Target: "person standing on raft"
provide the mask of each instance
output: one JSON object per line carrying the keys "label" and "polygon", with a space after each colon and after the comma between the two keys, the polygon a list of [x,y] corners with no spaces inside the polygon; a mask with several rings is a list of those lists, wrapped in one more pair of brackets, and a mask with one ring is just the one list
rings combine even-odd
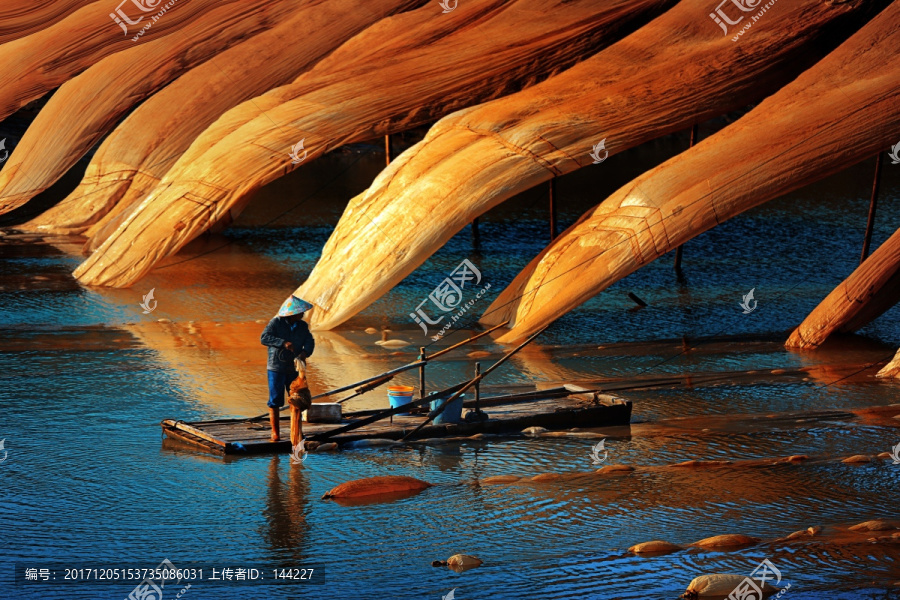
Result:
{"label": "person standing on raft", "polygon": [[284,404],[284,393],[289,390],[291,382],[299,376],[294,363],[295,358],[304,361],[313,353],[315,344],[314,339],[306,322],[302,320],[305,312],[314,307],[308,302],[292,295],[281,306],[276,316],[270,320],[261,335],[261,343],[268,348],[268,358],[267,362],[269,397],[268,404],[272,432],[271,437],[272,441],[280,441],[279,411]]}

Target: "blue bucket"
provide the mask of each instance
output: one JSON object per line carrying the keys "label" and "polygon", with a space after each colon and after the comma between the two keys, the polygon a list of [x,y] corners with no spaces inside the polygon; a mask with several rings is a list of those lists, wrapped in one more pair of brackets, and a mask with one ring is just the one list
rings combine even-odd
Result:
{"label": "blue bucket", "polygon": [[[462,412],[465,395],[463,394],[449,403],[442,413],[433,420],[434,425],[449,424],[456,424],[462,422]],[[433,411],[440,407],[447,399],[439,399],[431,402],[429,407]]]}
{"label": "blue bucket", "polygon": [[[388,397],[391,408],[396,408],[412,402],[414,392],[414,388],[406,386],[393,386],[388,389]],[[399,415],[408,415],[411,413],[396,413]]]}

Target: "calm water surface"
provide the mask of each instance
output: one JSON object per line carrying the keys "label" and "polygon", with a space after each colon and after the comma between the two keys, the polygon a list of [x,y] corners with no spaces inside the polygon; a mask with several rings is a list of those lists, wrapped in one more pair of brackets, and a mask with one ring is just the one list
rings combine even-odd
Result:
{"label": "calm water surface", "polygon": [[[900,468],[885,460],[854,467],[832,459],[886,451],[900,441],[898,429],[851,419],[764,422],[763,414],[874,407],[900,402],[900,384],[874,380],[874,364],[892,355],[900,338],[900,309],[894,308],[855,337],[813,353],[787,353],[781,345],[787,333],[857,264],[873,166],[868,162],[732,220],[685,245],[685,279],[677,281],[667,255],[564,317],[490,380],[494,386],[726,373],[717,383],[620,392],[635,401],[634,428],[608,434],[610,462],[650,468],[691,459],[743,460],[805,453],[823,460],[795,467],[682,472],[651,468],[630,476],[496,486],[475,483],[488,475],[591,472],[590,440],[499,438],[433,447],[358,450],[310,457],[298,467],[284,455],[229,459],[207,456],[161,439],[159,420],[249,416],[265,411],[265,351],[257,342],[262,324],[309,271],[349,197],[367,186],[384,159],[363,146],[352,152],[332,154],[271,185],[225,235],[206,239],[129,290],[84,289],[69,274],[79,261],[79,243],[62,239],[0,237],[0,436],[9,455],[0,465],[0,516],[3,557],[0,598],[127,598],[135,583],[14,584],[12,566],[80,567],[99,564],[150,568],[167,558],[176,565],[262,568],[269,579],[262,583],[195,582],[183,598],[440,598],[456,587],[456,598],[677,598],[694,576],[715,571],[748,574],[766,557],[781,569],[791,598],[895,598],[900,572],[898,545],[774,544],[770,541],[806,527],[896,517]],[[415,359],[415,347],[429,342],[407,315],[464,257],[473,261],[498,293],[547,241],[545,190],[532,190],[482,218],[477,249],[467,228],[390,293],[335,333],[322,333],[310,370],[314,392],[358,380]],[[559,180],[563,227],[617,187],[686,145],[682,137],[669,137]],[[345,507],[320,499],[325,490],[350,479],[387,474],[411,475],[438,484],[417,496],[385,504]],[[722,533],[743,533],[765,539],[762,545],[735,552],[686,551],[652,559],[627,554],[629,545],[657,538],[683,544]],[[880,244],[900,222],[900,167],[885,169],[875,242]],[[432,390],[470,376],[475,362],[462,351],[428,368]],[[461,551],[483,558],[484,566],[461,574],[429,564]],[[382,350],[364,327],[388,328],[413,344],[398,351]],[[312,567],[312,580],[274,584],[270,576],[273,568]],[[745,316],[737,304],[754,287],[759,309]],[[144,316],[137,303],[153,287],[158,309]],[[708,427],[681,426],[673,418],[711,415]],[[356,400],[356,409],[384,406],[380,391]],[[785,376],[741,377],[743,371],[784,369]],[[503,348],[486,342],[475,346],[492,354],[482,364],[498,359]],[[649,303],[634,311],[629,290]],[[475,307],[474,317],[486,308],[494,294]],[[182,588],[166,588],[167,600]]]}

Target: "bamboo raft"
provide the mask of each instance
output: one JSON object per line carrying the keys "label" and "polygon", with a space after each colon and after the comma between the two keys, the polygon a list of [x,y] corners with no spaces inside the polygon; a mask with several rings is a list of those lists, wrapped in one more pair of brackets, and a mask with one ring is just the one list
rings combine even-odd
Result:
{"label": "bamboo raft", "polygon": [[[480,398],[479,406],[489,417],[487,421],[423,425],[428,415],[427,408],[410,415],[393,415],[390,421],[380,420],[333,436],[328,433],[381,412],[374,410],[345,413],[341,423],[303,423],[304,438],[345,444],[361,440],[374,439],[398,440],[408,436],[409,441],[430,438],[465,437],[477,434],[517,434],[527,427],[536,426],[552,429],[586,428],[629,425],[633,403],[617,397],[588,391],[573,385],[511,395]],[[291,452],[291,443],[286,438],[274,443],[268,438],[271,432],[268,422],[257,422],[244,418],[188,422],[171,419],[162,420],[161,425],[166,436],[206,451],[223,455]],[[464,408],[474,409],[476,400],[464,401]],[[283,430],[289,426],[289,415],[281,417]]]}

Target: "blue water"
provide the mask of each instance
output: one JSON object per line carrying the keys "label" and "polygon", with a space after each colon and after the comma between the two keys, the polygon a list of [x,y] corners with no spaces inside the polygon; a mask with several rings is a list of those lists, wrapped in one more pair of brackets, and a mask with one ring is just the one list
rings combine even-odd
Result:
{"label": "blue water", "polygon": [[[80,262],[77,244],[64,240],[9,236],[0,238],[0,404],[6,459],[0,465],[0,598],[126,598],[137,582],[65,583],[65,569],[92,566],[154,568],[166,558],[179,567],[255,567],[267,577],[262,582],[193,582],[183,598],[441,598],[455,588],[455,598],[677,598],[694,576],[710,572],[750,573],[764,557],[778,566],[796,599],[897,597],[900,552],[895,544],[775,544],[772,540],[813,525],[835,526],[895,516],[900,468],[885,460],[855,467],[836,460],[847,455],[885,452],[900,441],[897,428],[849,419],[772,425],[764,414],[884,406],[898,402],[900,384],[874,380],[872,365],[892,356],[900,340],[900,308],[893,309],[852,338],[815,353],[788,353],[781,346],[788,332],[858,263],[872,168],[867,162],[734,219],[685,244],[683,281],[678,282],[666,255],[556,322],[534,345],[490,377],[492,386],[782,369],[795,376],[726,380],[719,385],[622,391],[635,402],[632,433],[610,432],[606,445],[614,462],[649,468],[629,476],[490,486],[474,483],[489,475],[590,472],[590,440],[499,438],[451,444],[313,454],[300,466],[281,455],[222,459],[161,439],[159,420],[248,416],[265,410],[264,350],[254,338],[283,298],[307,275],[347,199],[362,189],[384,162],[375,152],[357,146],[358,153],[334,153],[270,186],[226,234],[209,240],[129,290],[88,290],[77,285],[68,273]],[[407,315],[464,257],[473,261],[498,293],[547,241],[545,190],[532,190],[482,218],[477,251],[467,228],[392,291],[331,337],[323,334],[309,376],[319,390],[410,362],[427,339]],[[683,136],[672,136],[560,179],[557,190],[563,227],[636,173],[665,159],[685,145]],[[385,504],[345,507],[319,499],[331,487],[350,479],[387,474],[410,475],[437,484],[419,495]],[[631,544],[658,538],[684,544],[724,532],[759,536],[765,543],[735,552],[687,551],[643,559],[625,552]],[[764,459],[803,453],[822,459],[799,467],[680,472],[656,467],[691,459]],[[900,223],[900,167],[885,166],[874,248]],[[475,360],[461,352],[428,368],[429,387],[449,386],[471,374]],[[485,565],[459,574],[430,563],[459,552],[480,556]],[[395,351],[379,348],[366,326],[386,327],[413,344]],[[13,582],[13,566],[55,569],[54,582]],[[308,581],[273,582],[272,568],[314,569]],[[672,419],[707,415],[726,418],[703,428],[681,426]],[[754,287],[759,309],[745,316],[737,304]],[[137,304],[152,287],[159,306],[145,316]],[[354,406],[379,407],[387,400],[373,393]],[[649,307],[635,311],[627,292],[643,297]],[[479,343],[493,358],[499,358],[502,347]],[[184,587],[169,585],[164,598],[174,598]],[[457,331],[440,344],[462,339]],[[412,373],[396,383],[415,383]],[[478,315],[494,296],[475,307]]]}

